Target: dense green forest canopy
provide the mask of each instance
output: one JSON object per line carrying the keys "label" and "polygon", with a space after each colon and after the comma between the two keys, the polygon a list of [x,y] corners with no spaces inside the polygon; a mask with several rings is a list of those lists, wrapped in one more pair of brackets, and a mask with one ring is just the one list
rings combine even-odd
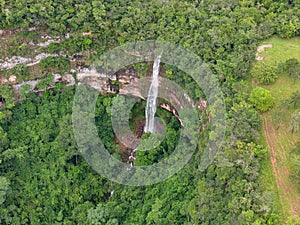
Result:
{"label": "dense green forest canopy", "polygon": [[[244,82],[249,76],[249,70],[255,58],[255,51],[259,42],[273,35],[288,38],[300,35],[300,0],[288,1],[255,0],[235,1],[228,0],[192,1],[172,1],[166,2],[157,0],[145,1],[28,1],[24,0],[12,1],[0,0],[0,28],[6,31],[22,28],[24,35],[30,38],[41,33],[53,36],[70,34],[70,38],[48,46],[47,51],[51,53],[63,52],[69,54],[86,51],[90,60],[96,58],[105,51],[130,41],[143,40],[164,40],[181,45],[191,50],[205,60],[217,75],[224,94],[227,108],[227,131],[223,146],[215,160],[204,172],[200,171],[198,167],[209,133],[209,127],[201,133],[197,150],[188,164],[179,172],[164,182],[144,187],[133,187],[116,184],[102,177],[93,171],[80,154],[77,148],[73,133],[71,119],[74,88],[58,85],[52,90],[42,93],[40,97],[34,93],[25,94],[15,105],[12,90],[7,86],[1,86],[0,97],[5,99],[5,105],[0,112],[0,220],[2,224],[159,224],[246,224],[284,224],[285,219],[275,201],[276,193],[269,190],[260,182],[262,163],[268,157],[266,149],[259,140],[261,125],[261,119],[256,109],[260,109]],[[115,142],[111,122],[110,107],[114,95],[100,95],[97,102],[96,117],[98,132],[111,154],[122,161],[121,147]],[[167,123],[167,135],[162,145],[150,154],[142,152],[138,154],[137,164],[145,165],[155,162],[172,151],[180,129],[179,122],[173,115],[161,109],[157,112]],[[190,77],[173,67],[164,64],[165,76],[174,80],[185,88],[193,98],[203,97],[202,92],[194,88],[194,83]],[[42,77],[48,75],[53,69],[57,72],[65,72],[71,67],[69,60],[50,57],[40,62]],[[141,110],[144,103],[140,103],[133,112],[132,126],[137,122],[134,118],[141,118]],[[20,80],[27,80],[31,72],[21,68],[16,74]],[[135,65],[135,69],[139,71],[147,70],[149,65]],[[82,32],[90,32],[91,36],[81,36]],[[35,26],[36,31],[28,31]]]}
{"label": "dense green forest canopy", "polygon": [[[254,57],[254,50],[258,41],[266,38],[274,34],[284,37],[291,37],[299,35],[299,1],[231,1],[227,0],[221,1],[174,1],[164,2],[159,0],[147,1],[89,1],[85,2],[79,1],[68,1],[63,3],[52,1],[24,1],[13,3],[2,1],[0,15],[2,26],[9,28],[18,28],[22,26],[25,30],[35,26],[38,31],[43,30],[49,33],[63,35],[69,32],[73,36],[72,40],[66,40],[57,47],[51,44],[51,49],[65,50],[69,52],[91,48],[100,54],[105,50],[129,41],[144,40],[164,40],[179,44],[192,50],[208,62],[212,62],[217,72],[228,79],[244,77]],[[78,37],[75,33],[88,31],[93,31],[93,43],[89,41],[87,37]]]}

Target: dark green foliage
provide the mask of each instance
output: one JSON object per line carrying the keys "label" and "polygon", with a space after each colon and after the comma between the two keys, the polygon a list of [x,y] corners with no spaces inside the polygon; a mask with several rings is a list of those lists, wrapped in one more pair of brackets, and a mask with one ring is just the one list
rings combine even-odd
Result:
{"label": "dark green foliage", "polygon": [[9,109],[13,108],[14,104],[14,99],[15,101],[14,95],[14,91],[7,85],[1,85],[0,94],[0,105],[2,105],[2,107]]}
{"label": "dark green foliage", "polygon": [[64,57],[56,57],[50,56],[45,58],[40,61],[40,65],[41,69],[45,72],[49,72],[50,70],[54,68],[54,71],[52,72],[56,72],[61,73],[66,72],[70,65],[70,63],[68,59]]}
{"label": "dark green foliage", "polygon": [[1,152],[8,147],[9,143],[9,138],[8,140],[7,134],[3,129],[1,125],[0,127],[0,146]]}
{"label": "dark green foliage", "polygon": [[24,64],[20,64],[16,66],[11,70],[11,74],[13,74],[17,76],[19,82],[26,79],[26,77],[30,76],[29,75],[29,71],[28,67]]}
{"label": "dark green foliage", "polygon": [[[49,51],[55,53],[65,51],[71,54],[93,47],[93,50],[100,54],[104,51],[129,41],[159,39],[179,44],[194,51],[208,62],[212,63],[212,68],[228,80],[245,77],[255,55],[254,50],[260,40],[275,34],[290,37],[299,34],[299,11],[298,7],[291,8],[288,2],[276,2],[264,1],[260,3],[253,1],[242,2],[216,1],[203,2],[197,1],[182,2],[174,1],[166,2],[153,0],[149,1],[131,1],[127,0],[117,1],[89,1],[83,2],[78,0],[61,3],[56,1],[41,1],[35,4],[30,1],[21,0],[17,3],[1,3],[0,17],[2,26],[9,27],[21,27],[26,28],[34,26],[52,33],[61,35],[70,32],[72,38],[63,40],[60,44],[50,44]],[[92,36],[81,36],[82,31],[93,31]]]}
{"label": "dark green foliage", "polygon": [[284,68],[284,71],[288,73],[288,74],[294,81],[294,82],[298,79],[300,79],[300,63],[297,59],[293,58],[289,59],[285,62]]}
{"label": "dark green foliage", "polygon": [[106,224],[114,225],[118,225],[119,223],[117,219],[111,217],[102,205],[103,204],[98,204],[96,208],[94,209],[90,209],[88,212],[88,220],[89,224],[94,225],[108,225]]}
{"label": "dark green foliage", "polygon": [[50,75],[45,78],[39,81],[37,85],[36,84],[35,89],[42,90],[46,90],[47,87],[55,85],[54,84],[53,77],[54,76]]}
{"label": "dark green foliage", "polygon": [[[192,224],[254,224],[256,223],[269,224],[267,223],[276,224],[279,220],[270,216],[268,218],[264,217],[270,210],[270,193],[262,192],[260,185],[255,182],[258,176],[260,168],[259,163],[259,159],[265,157],[266,149],[253,143],[248,143],[238,142],[235,147],[221,151],[218,157],[219,165],[211,165],[207,170],[205,178],[199,179],[196,188],[196,197],[190,202],[188,210],[191,217]],[[218,199],[222,197],[222,202]]]}
{"label": "dark green foliage", "polygon": [[[299,36],[299,21],[300,13],[297,1],[221,1],[217,0],[201,1],[172,1],[166,2],[154,0],[146,1],[117,0],[113,1],[59,1],[55,0],[34,2],[25,0],[7,2],[0,0],[0,18],[1,28],[24,28],[23,35],[30,39],[38,32],[46,32],[50,35],[63,35],[69,32],[70,38],[48,45],[48,53],[72,55],[79,52],[84,52],[95,57],[105,51],[124,43],[139,40],[163,40],[182,45],[196,53],[205,60],[217,75],[224,92],[228,109],[228,131],[225,143],[214,163],[204,173],[198,170],[200,157],[209,135],[209,128],[201,133],[198,149],[189,164],[175,175],[162,183],[145,187],[131,187],[115,184],[101,177],[92,170],[78,152],[72,131],[71,114],[73,89],[58,86],[53,90],[43,93],[41,98],[31,94],[22,93],[22,102],[14,108],[14,94],[8,86],[1,86],[0,97],[5,100],[5,108],[12,109],[12,113],[6,109],[0,112],[0,202],[3,202],[0,209],[0,224],[24,224],[122,224],[126,225],[141,224],[225,224],[282,224],[280,217],[273,208],[271,200],[274,193],[266,193],[258,181],[260,170],[260,162],[265,156],[265,149],[255,143],[261,125],[258,114],[247,102],[248,94],[243,92],[244,86],[235,82],[246,78],[255,56],[255,50],[259,42],[275,34],[285,37]],[[115,139],[111,123],[110,111],[112,96],[100,96],[97,102],[95,118],[99,136],[111,154],[119,159],[122,152]],[[157,161],[171,153],[176,143],[179,132],[178,120],[162,110],[160,116],[167,121],[166,137],[162,145],[148,153],[138,152],[136,163],[146,165]],[[180,84],[194,100],[205,97],[191,77],[165,64],[161,69],[167,71],[166,76]],[[70,69],[70,61],[64,57],[48,57],[40,61],[43,76],[56,72],[62,73]],[[256,88],[252,92],[249,100],[259,111],[267,111],[274,103],[273,98],[263,89]],[[272,66],[262,68],[263,74],[255,75],[261,83],[272,83],[277,79]],[[22,65],[14,68],[19,80],[27,79],[28,69]],[[23,53],[24,43],[12,42],[9,54]],[[151,64],[141,64],[135,66],[144,77],[147,71]],[[49,76],[37,87],[43,89],[52,82]],[[132,118],[142,118],[141,110],[132,110]],[[38,27],[39,31],[27,33],[27,29],[33,26]],[[83,36],[82,32],[93,31],[89,36]],[[298,106],[293,97],[293,106]],[[137,121],[131,121],[132,126]],[[289,69],[291,75],[295,73]]]}
{"label": "dark green foliage", "polygon": [[63,39],[60,43],[53,43],[50,45],[49,45],[48,49],[50,53],[58,53],[61,51],[63,51],[71,55],[78,53],[83,52],[91,48],[93,41],[93,40],[86,36],[84,36],[74,33],[71,38],[67,39]]}
{"label": "dark green foliage", "polygon": [[10,182],[4,177],[0,176],[0,205],[5,201],[7,193],[8,193]]}
{"label": "dark green foliage", "polygon": [[241,102],[238,104],[234,104],[229,113],[228,117],[229,127],[227,130],[231,132],[231,137],[235,139],[244,141],[248,142],[255,141],[259,135],[258,130],[260,130],[261,122],[260,118],[256,110],[250,105],[245,102]]}
{"label": "dark green foliage", "polygon": [[[77,215],[74,210],[90,202],[87,209],[93,206],[93,201],[99,201],[103,196],[102,187],[103,179],[93,173],[85,162],[80,156],[76,149],[74,138],[72,132],[71,119],[70,115],[72,104],[72,91],[66,89],[64,94],[59,96],[53,93],[46,95],[41,99],[32,94],[22,105],[18,105],[13,111],[13,120],[9,127],[4,126],[10,140],[9,145],[5,147],[6,150],[1,152],[1,157],[2,161],[0,165],[1,170],[11,182],[12,192],[8,195],[0,212],[2,222],[6,220],[5,224],[27,224],[29,220],[34,224],[53,224],[63,219],[67,223],[85,224],[85,218]],[[90,196],[95,196],[92,200]],[[91,188],[95,190],[90,192]],[[89,193],[85,192],[89,189]]]}
{"label": "dark green foliage", "polygon": [[[275,219],[270,215],[271,209],[268,193],[264,193],[257,181],[259,174],[259,160],[265,157],[265,151],[263,147],[250,143],[240,142],[222,153],[225,155],[216,161],[226,163],[222,166],[211,165],[207,171],[203,173],[198,170],[199,154],[195,155],[189,164],[175,175],[163,182],[149,187],[133,187],[114,184],[94,173],[77,150],[72,130],[71,115],[73,90],[69,88],[63,88],[63,92],[45,92],[41,98],[32,93],[20,104],[13,108],[13,117],[9,124],[3,124],[3,131],[11,141],[6,143],[1,155],[2,160],[0,167],[2,173],[10,182],[11,191],[5,192],[6,199],[0,209],[1,221],[6,224],[26,224],[30,222],[34,224],[53,224],[62,222],[68,224],[182,224],[190,222],[194,224],[229,224],[233,221],[238,221],[242,224],[247,221],[252,223],[256,221],[275,223]],[[115,153],[118,147],[115,142],[110,120],[110,108],[113,96],[99,96],[97,103],[96,118],[99,135],[111,153]],[[158,151],[150,151],[152,156],[140,154],[137,157],[140,162],[152,163],[158,160],[164,153],[166,157],[176,142],[178,120],[169,113],[161,111],[159,116],[167,122],[167,132],[165,140]],[[246,141],[256,138],[254,130],[260,127],[256,112],[248,105],[243,102],[232,107],[231,118],[233,126],[247,116],[251,116],[243,122],[246,130],[238,137]],[[234,127],[234,135],[238,133],[239,129]]]}

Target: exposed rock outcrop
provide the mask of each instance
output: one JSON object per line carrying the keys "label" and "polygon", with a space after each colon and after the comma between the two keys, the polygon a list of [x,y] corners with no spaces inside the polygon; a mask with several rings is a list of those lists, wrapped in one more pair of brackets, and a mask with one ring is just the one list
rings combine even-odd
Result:
{"label": "exposed rock outcrop", "polygon": [[267,45],[262,45],[257,48],[256,56],[256,60],[259,60],[260,61],[264,59],[264,57],[259,55],[259,53],[264,52],[265,50],[265,48],[273,48],[273,44],[265,44]]}

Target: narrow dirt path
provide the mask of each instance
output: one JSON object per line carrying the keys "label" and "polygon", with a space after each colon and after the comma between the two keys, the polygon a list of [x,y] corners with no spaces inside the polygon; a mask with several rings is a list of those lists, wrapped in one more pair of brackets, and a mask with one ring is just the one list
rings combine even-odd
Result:
{"label": "narrow dirt path", "polygon": [[[289,179],[289,169],[285,166],[283,162],[287,158],[286,151],[282,145],[277,141],[278,136],[277,131],[274,127],[272,123],[268,119],[268,118],[265,114],[263,117],[263,129],[267,144],[269,148],[270,152],[270,157],[275,178],[277,186],[280,199],[284,214],[285,218],[286,218],[290,215],[296,216],[300,217],[300,199],[291,189],[293,185]],[[289,210],[285,206],[289,204]],[[291,141],[293,140],[288,140]]]}

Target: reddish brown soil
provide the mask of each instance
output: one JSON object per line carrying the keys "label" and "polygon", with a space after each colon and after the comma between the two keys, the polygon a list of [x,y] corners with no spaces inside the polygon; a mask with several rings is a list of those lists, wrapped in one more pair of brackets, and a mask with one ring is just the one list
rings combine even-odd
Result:
{"label": "reddish brown soil", "polygon": [[284,159],[286,159],[286,151],[282,145],[277,146],[277,135],[276,130],[272,124],[267,118],[264,114],[263,128],[264,134],[266,138],[266,141],[270,151],[270,157],[275,178],[281,203],[282,205],[287,204],[291,205],[289,211],[283,207],[285,217],[292,215],[300,217],[300,200],[298,196],[294,193],[290,191],[292,186],[291,182],[289,179],[289,169],[285,166],[281,164],[283,163],[278,162],[279,155]]}

